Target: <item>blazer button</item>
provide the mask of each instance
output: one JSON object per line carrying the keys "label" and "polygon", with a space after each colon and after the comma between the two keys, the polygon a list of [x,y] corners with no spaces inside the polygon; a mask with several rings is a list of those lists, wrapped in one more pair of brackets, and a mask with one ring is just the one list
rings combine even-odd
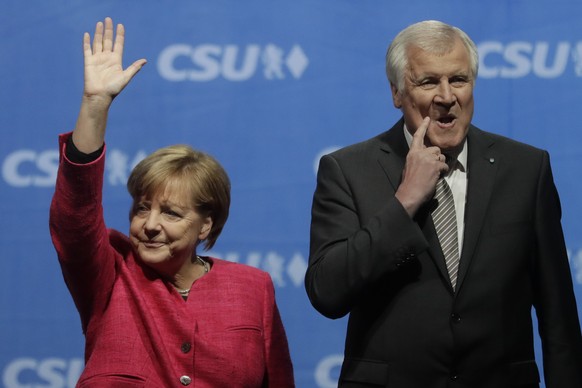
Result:
{"label": "blazer button", "polygon": [[185,386],[189,385],[192,381],[192,380],[189,376],[183,375],[185,376],[181,376],[180,379],[181,384]]}
{"label": "blazer button", "polygon": [[459,314],[453,313],[452,315],[451,313],[451,318],[452,322],[456,323],[460,323],[461,321],[461,316]]}
{"label": "blazer button", "polygon": [[188,342],[184,342],[181,346],[181,351],[184,353],[188,353],[191,349],[191,344]]}

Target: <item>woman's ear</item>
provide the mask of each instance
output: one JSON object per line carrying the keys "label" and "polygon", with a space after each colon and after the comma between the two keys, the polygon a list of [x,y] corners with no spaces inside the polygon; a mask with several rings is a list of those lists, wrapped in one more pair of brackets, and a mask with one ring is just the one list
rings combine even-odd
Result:
{"label": "woman's ear", "polygon": [[202,220],[202,223],[201,228],[198,239],[201,241],[206,239],[208,236],[212,228],[213,224],[212,218],[211,217],[207,217]]}

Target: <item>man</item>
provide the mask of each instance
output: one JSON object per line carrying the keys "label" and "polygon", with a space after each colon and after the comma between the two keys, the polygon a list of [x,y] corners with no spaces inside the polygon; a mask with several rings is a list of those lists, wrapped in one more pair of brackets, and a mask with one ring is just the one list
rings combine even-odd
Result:
{"label": "man", "polygon": [[[535,362],[531,310],[535,305],[543,348],[544,375],[547,388],[582,388],[582,337],[560,220],[561,211],[547,152],[481,130],[472,125],[474,83],[477,75],[478,57],[475,45],[462,30],[434,20],[411,25],[396,36],[387,53],[387,71],[395,107],[402,110],[403,118],[388,131],[366,141],[340,150],[321,158],[312,211],[310,259],[306,277],[306,289],[313,306],[326,317],[338,318],[350,313],[339,387],[383,386],[397,388],[461,387],[468,388],[539,387],[539,373]],[[447,226],[441,228],[441,219],[448,219]]]}

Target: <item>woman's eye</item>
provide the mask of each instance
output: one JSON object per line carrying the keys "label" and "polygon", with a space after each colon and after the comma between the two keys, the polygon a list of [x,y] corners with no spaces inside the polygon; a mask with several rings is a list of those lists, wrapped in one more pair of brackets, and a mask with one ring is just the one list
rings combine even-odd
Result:
{"label": "woman's eye", "polygon": [[149,213],[149,209],[147,206],[143,205],[140,204],[135,207],[135,213],[138,215],[145,215]]}
{"label": "woman's eye", "polygon": [[181,219],[181,215],[175,211],[167,210],[168,211],[164,211],[163,214],[165,218],[171,221],[176,221],[180,219]]}

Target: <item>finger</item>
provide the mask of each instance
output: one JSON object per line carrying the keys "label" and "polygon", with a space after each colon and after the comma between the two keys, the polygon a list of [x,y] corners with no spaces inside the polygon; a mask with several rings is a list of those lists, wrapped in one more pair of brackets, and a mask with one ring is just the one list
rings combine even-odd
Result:
{"label": "finger", "polygon": [[124,44],[125,36],[124,38],[125,32],[124,27],[122,24],[118,24],[117,27],[115,41],[113,49],[113,51],[118,54],[121,58],[123,54]]}
{"label": "finger", "polygon": [[140,59],[131,64],[131,65],[124,70],[124,73],[128,82],[136,75],[147,62],[147,60],[145,59]]}
{"label": "finger", "polygon": [[95,32],[93,40],[93,52],[94,54],[102,51],[103,31],[103,24],[102,22],[98,22],[96,26]]}
{"label": "finger", "polygon": [[427,154],[430,154],[435,156],[438,158],[440,154],[441,156],[441,151],[439,147],[435,146],[428,146],[430,147],[425,147],[424,149]]}
{"label": "finger", "polygon": [[429,117],[425,117],[420,125],[415,132],[411,143],[411,149],[420,149],[424,148],[424,138],[426,134],[428,127],[430,123],[430,119]]}
{"label": "finger", "polygon": [[440,176],[447,174],[449,170],[449,165],[443,162],[440,167],[439,169],[440,173]]}
{"label": "finger", "polygon": [[91,56],[92,54],[90,41],[90,37],[89,33],[85,32],[83,36],[83,49],[84,57],[87,58]]}
{"label": "finger", "polygon": [[105,20],[105,26],[103,42],[103,50],[106,51],[111,51],[113,46],[113,23],[111,18],[107,17]]}

